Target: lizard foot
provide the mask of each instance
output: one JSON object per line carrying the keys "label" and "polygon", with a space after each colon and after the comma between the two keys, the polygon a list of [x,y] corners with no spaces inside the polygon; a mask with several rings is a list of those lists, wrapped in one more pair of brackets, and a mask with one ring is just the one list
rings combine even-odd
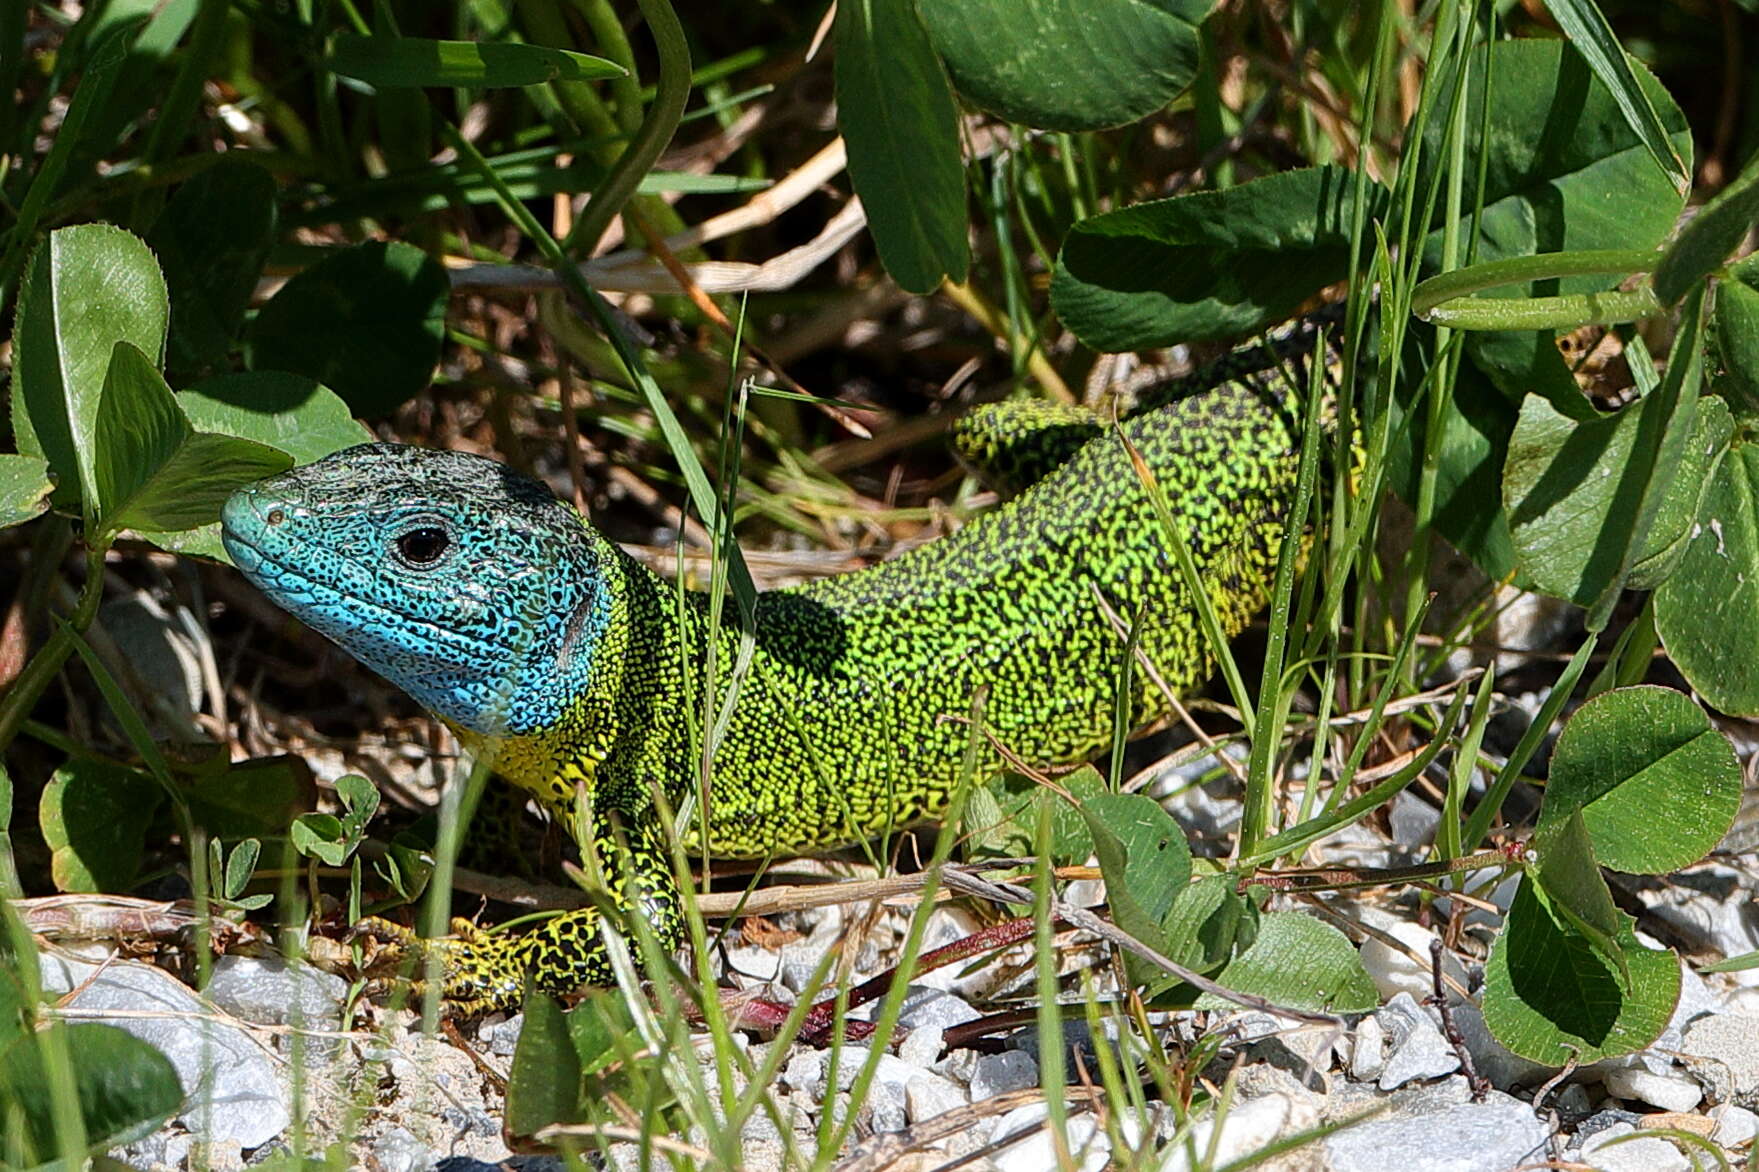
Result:
{"label": "lizard foot", "polygon": [[519,937],[487,932],[469,920],[455,917],[451,922],[451,937],[423,938],[409,928],[378,917],[366,917],[349,932],[352,939],[371,939],[380,945],[364,966],[369,993],[381,994],[402,988],[417,998],[436,986],[446,1013],[453,1017],[470,1017],[498,1009],[515,1009],[521,1001],[526,978],[525,965],[518,949]]}

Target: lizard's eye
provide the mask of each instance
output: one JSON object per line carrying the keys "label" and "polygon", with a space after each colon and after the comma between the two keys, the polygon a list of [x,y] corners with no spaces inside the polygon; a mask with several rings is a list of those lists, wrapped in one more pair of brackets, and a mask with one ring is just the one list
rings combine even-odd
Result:
{"label": "lizard's eye", "polygon": [[405,532],[396,538],[396,547],[400,560],[413,568],[426,568],[439,560],[449,547],[450,539],[446,531],[436,526],[423,526]]}

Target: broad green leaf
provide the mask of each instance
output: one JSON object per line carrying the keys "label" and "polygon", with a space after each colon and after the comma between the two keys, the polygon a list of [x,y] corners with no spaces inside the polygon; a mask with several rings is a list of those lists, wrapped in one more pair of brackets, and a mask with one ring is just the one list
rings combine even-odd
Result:
{"label": "broad green leaf", "polygon": [[589,1075],[597,1073],[616,1061],[620,1056],[616,1042],[619,1037],[626,1037],[633,1028],[627,1005],[616,991],[600,991],[587,996],[566,1015],[568,1030],[583,1073]]}
{"label": "broad green leaf", "polygon": [[[1690,175],[1674,144],[1669,139],[1670,128],[1663,124],[1647,91],[1641,84],[1615,32],[1594,0],[1546,0],[1546,7],[1616,103],[1632,131],[1673,186],[1683,194],[1690,187]],[[1677,296],[1662,298],[1665,304],[1677,300]]]}
{"label": "broad green leaf", "polygon": [[367,778],[357,774],[347,774],[336,780],[335,787],[345,809],[341,823],[352,838],[358,839],[378,807],[380,800],[379,792]]}
{"label": "broad green leaf", "polygon": [[1677,473],[1668,484],[1639,557],[1634,562],[1625,586],[1638,590],[1653,590],[1666,580],[1681,561],[1711,479],[1729,449],[1735,424],[1723,399],[1708,397],[1699,399],[1694,435],[1681,456]]}
{"label": "broad green leaf", "polygon": [[[1160,805],[1143,794],[1105,794],[1089,798],[1079,809],[1086,822],[1106,885],[1107,899],[1116,924],[1148,947],[1164,952],[1166,943],[1161,924],[1176,897],[1188,884],[1191,867],[1189,849],[1182,829]],[[1167,975],[1161,970],[1133,955],[1126,958],[1126,968],[1133,982],[1153,987]]]}
{"label": "broad green leaf", "polygon": [[[1566,42],[1528,39],[1496,42],[1489,50],[1493,84],[1489,86],[1486,135],[1479,137],[1479,95],[1485,94],[1485,51],[1474,53],[1468,92],[1468,127],[1464,172],[1475,186],[1481,141],[1489,147],[1484,160],[1485,204],[1475,258],[1480,262],[1550,252],[1654,247],[1667,237],[1684,205],[1684,195],[1656,165],[1610,93]],[[1651,102],[1676,152],[1690,158],[1691,140],[1687,120],[1659,82],[1641,64],[1631,64],[1638,86]],[[1535,294],[1587,292],[1610,288],[1619,277],[1588,275],[1536,283]],[[1447,159],[1444,118],[1433,118],[1425,129],[1423,191],[1440,161]],[[1433,272],[1441,252],[1440,231],[1431,234],[1425,253]]]}
{"label": "broad green leaf", "polygon": [[18,525],[39,515],[48,508],[50,495],[54,486],[48,471],[47,461],[38,456],[9,454],[0,454],[0,528]]}
{"label": "broad green leaf", "polygon": [[133,770],[92,759],[72,758],[57,770],[42,791],[38,807],[40,831],[51,850],[51,874],[59,891],[123,893],[132,887],[140,865],[151,818],[165,794],[154,780]]}
{"label": "broad green leaf", "polygon": [[254,371],[289,371],[309,377],[335,390],[356,414],[369,419],[386,415],[426,387],[438,358],[450,288],[445,271],[422,250],[403,243],[370,242],[343,249],[293,277],[259,312],[249,331],[249,364]]}
{"label": "broad green leaf", "polygon": [[58,481],[58,500],[96,499],[95,436],[105,378],[116,342],[128,342],[157,364],[163,350],[168,314],[167,292],[155,258],[137,237],[106,224],[86,224],[57,230],[34,252],[21,287],[16,332],[16,360],[12,390],[12,417],[19,452],[45,458]]}
{"label": "broad green leaf", "polygon": [[849,178],[862,201],[878,253],[888,273],[905,290],[923,295],[934,291],[944,277],[962,283],[969,268],[964,176],[958,114],[948,83],[911,0],[847,0],[836,7],[835,84],[839,125],[847,145]]}
{"label": "broad green leaf", "polygon": [[247,838],[234,847],[227,861],[224,871],[223,893],[227,899],[237,899],[249,884],[261,853],[261,842],[255,838]]}
{"label": "broad green leaf", "polygon": [[[1478,96],[1484,94],[1484,52],[1475,55],[1466,111],[1468,129],[1464,170],[1469,194],[1477,185],[1480,143],[1484,143],[1485,208],[1476,242],[1476,260],[1487,261],[1551,251],[1650,248],[1666,239],[1683,205],[1683,198],[1657,167],[1609,93],[1568,45],[1558,41],[1498,41],[1490,51],[1491,73],[1485,133],[1480,134]],[[1525,394],[1540,393],[1570,414],[1571,390],[1557,381],[1557,362],[1536,352],[1533,338],[1473,337],[1467,351],[1508,397],[1503,403],[1475,393],[1447,405],[1439,477],[1443,483],[1480,486],[1480,491],[1451,499],[1438,517],[1437,529],[1495,578],[1512,568],[1505,515],[1484,503],[1497,497],[1507,436]],[[1632,68],[1681,156],[1690,157],[1691,145],[1684,115],[1641,65]],[[1586,276],[1534,283],[1531,294],[1582,293],[1609,288],[1619,278]],[[1408,501],[1415,497],[1417,462],[1397,458],[1404,445],[1394,445],[1393,485]],[[1424,142],[1425,169],[1449,157],[1443,137],[1445,118],[1431,119]],[[1436,229],[1426,243],[1425,256],[1432,272],[1440,260],[1441,232]],[[1425,425],[1421,411],[1412,420],[1413,432]],[[1419,190],[1427,190],[1429,175],[1419,177]]]}
{"label": "broad green leaf", "polygon": [[318,793],[308,765],[299,757],[270,757],[241,762],[198,780],[186,793],[194,820],[216,838],[276,837],[287,832],[288,825],[296,815],[313,809]]}
{"label": "broad green leaf", "polygon": [[1759,716],[1759,502],[1759,448],[1738,436],[1735,445],[1714,470],[1680,562],[1655,595],[1655,622],[1669,657],[1708,705],[1731,715]]}
{"label": "broad green leaf", "polygon": [[1710,329],[1711,344],[1721,369],[1715,388],[1729,396],[1738,414],[1749,417],[1759,412],[1759,265],[1750,260],[1733,267],[1731,279],[1718,283]]}
{"label": "broad green leaf", "polygon": [[1553,819],[1544,830],[1535,835],[1531,845],[1539,857],[1529,876],[1539,885],[1553,910],[1598,951],[1617,973],[1628,991],[1631,974],[1619,939],[1628,921],[1617,909],[1601,871],[1580,809],[1559,819]]}
{"label": "broad green leaf", "polygon": [[1715,847],[1732,824],[1742,797],[1742,770],[1729,743],[1690,697],[1666,687],[1638,686],[1608,691],[1586,702],[1572,717],[1557,740],[1536,835],[1544,865],[1545,843],[1580,812],[1597,858],[1606,866],[1630,873],[1665,873],[1691,865]]}
{"label": "broad green leaf", "polygon": [[[1367,1012],[1379,1004],[1378,994],[1354,947],[1340,931],[1300,911],[1266,913],[1259,922],[1257,938],[1249,949],[1235,958],[1213,979],[1232,991],[1254,994],[1289,1008],[1323,1012]],[[1229,1008],[1232,1004],[1207,992],[1196,1000],[1199,1009]]]}
{"label": "broad green leaf", "polygon": [[162,211],[146,239],[162,264],[170,299],[170,327],[166,363],[174,371],[200,370],[223,360],[242,326],[248,304],[276,235],[275,183],[266,170],[249,161],[249,152],[229,152],[220,161],[181,185]]}
{"label": "broad green leaf", "polygon": [[[1645,413],[1654,416],[1669,405],[1659,390],[1613,415],[1580,422],[1564,417],[1545,399],[1531,395],[1522,406],[1508,449],[1502,491],[1519,565],[1531,588],[1587,607],[1620,582],[1627,565],[1648,567],[1653,575],[1637,585],[1649,585],[1680,554],[1710,471],[1726,447],[1732,424],[1725,409],[1708,404],[1692,419],[1689,442],[1681,443],[1671,470],[1657,463],[1652,477],[1632,456],[1645,431]],[[1633,549],[1644,494],[1653,486],[1657,500],[1649,530]],[[1661,424],[1652,417],[1647,424],[1652,434]],[[1676,420],[1674,426],[1682,438],[1688,433]]]}
{"label": "broad green leaf", "polygon": [[529,44],[341,34],[335,37],[326,65],[334,72],[380,87],[524,87],[559,81],[586,81],[626,75],[626,70],[612,61],[576,52]]}
{"label": "broad green leaf", "polygon": [[[1237,877],[1224,872],[1200,877],[1184,886],[1177,894],[1161,925],[1169,957],[1198,972],[1208,972],[1228,960],[1233,954],[1242,929],[1251,927],[1250,904],[1236,891]],[[1166,981],[1169,985],[1177,980],[1169,975]]]}
{"label": "broad green leaf", "polygon": [[318,859],[332,867],[343,866],[351,852],[347,842],[349,837],[340,819],[330,814],[317,812],[302,814],[294,820],[290,829],[290,840],[299,853]]}
{"label": "broad green leaf", "polygon": [[524,1002],[524,1024],[519,1036],[507,1081],[505,1129],[514,1136],[529,1136],[551,1124],[575,1122],[583,1118],[581,1062],[566,1018],[555,1000],[541,993],[531,993]]}
{"label": "broad green leaf", "polygon": [[117,343],[100,405],[96,454],[98,531],[105,534],[136,526],[150,530],[182,530],[217,521],[222,504],[238,487],[292,467],[292,461],[285,453],[250,440],[194,431],[165,382],[144,354],[125,341]]}
{"label": "broad green leaf", "polygon": [[1641,1049],[1659,1037],[1672,1014],[1679,995],[1679,962],[1671,951],[1645,949],[1626,925],[1618,941],[1631,973],[1628,986],[1586,938],[1549,909],[1540,888],[1530,881],[1522,882],[1487,962],[1483,1003],[1486,1025],[1507,1048],[1523,1057],[1557,1067],[1572,1061],[1584,1064]]}
{"label": "broad green leaf", "polygon": [[1759,162],[1750,163],[1742,174],[1707,204],[1684,226],[1679,235],[1666,249],[1654,272],[1653,283],[1657,298],[1665,305],[1670,305],[1682,298],[1693,284],[1719,269],[1759,219]]}
{"label": "broad green leaf", "polygon": [[[220,375],[176,396],[190,422],[200,430],[250,439],[288,453],[296,466],[313,462],[336,451],[373,440],[373,434],[353,417],[347,405],[333,392],[308,377],[273,370]],[[140,536],[167,550],[229,563],[217,523],[175,532],[136,530]]]}
{"label": "broad green leaf", "polygon": [[[1237,338],[1287,316],[1322,287],[1348,272],[1353,176],[1346,168],[1330,166],[1279,173],[1223,191],[1197,193],[1132,206],[1080,220],[1066,236],[1051,284],[1052,305],[1064,322],[1088,345],[1100,351],[1125,351],[1185,342]],[[1370,216],[1378,214],[1386,196],[1383,187],[1372,185]]]}
{"label": "broad green leaf", "polygon": [[[80,1024],[51,1026],[65,1045],[71,1060],[78,1106],[91,1152],[97,1152],[141,1138],[160,1127],[180,1106],[184,1095],[176,1070],[159,1050],[123,1030],[106,1024]],[[0,1119],[17,1119],[25,1134],[11,1138],[46,1160],[58,1151],[51,1098],[52,1088],[36,1033],[17,1038],[0,1052]]]}
{"label": "broad green leaf", "polygon": [[1051,803],[1051,861],[1058,866],[1084,863],[1094,852],[1093,840],[1082,812],[1084,804],[1107,791],[1105,780],[1090,765],[1058,780],[1059,787],[1074,797],[1074,805],[1046,787],[1016,774],[1001,775],[992,786],[974,790],[974,799],[981,792],[994,806],[987,821],[978,820],[976,810],[968,805],[966,826],[985,828],[981,841],[990,854],[1014,857],[1031,854],[1040,803]]}
{"label": "broad green leaf", "polygon": [[1199,53],[1198,27],[1214,6],[1214,0],[930,0],[920,5],[921,18],[959,93],[973,104],[1010,121],[1037,128],[1074,131],[1120,126],[1153,113],[1186,88],[1197,70]]}

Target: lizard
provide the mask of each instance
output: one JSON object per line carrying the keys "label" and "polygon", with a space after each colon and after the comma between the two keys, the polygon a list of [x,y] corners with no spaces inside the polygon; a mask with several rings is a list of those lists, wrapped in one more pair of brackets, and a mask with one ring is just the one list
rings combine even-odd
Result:
{"label": "lizard", "polygon": [[[986,687],[985,733],[1017,760],[1044,767],[1085,762],[1111,746],[1123,679],[1131,730],[1152,724],[1209,675],[1213,658],[1136,459],[1164,493],[1226,635],[1236,635],[1267,602],[1298,471],[1303,365],[1318,333],[1310,321],[1142,396],[1136,408],[1114,421],[1081,407],[1014,400],[975,408],[954,424],[955,449],[1016,494],[945,536],[865,569],[757,595],[749,660],[713,763],[706,821],[709,852],[727,859],[818,853],[940,818],[963,771],[972,694]],[[541,485],[484,456],[371,442],[237,490],[223,507],[222,539],[234,565],[272,600],[410,694],[507,782],[533,797],[572,832],[612,904],[642,915],[666,948],[680,947],[686,934],[657,789],[676,811],[696,788],[702,666],[712,647],[724,682],[739,657],[740,623],[711,620],[709,597],[667,583]],[[455,1014],[516,1005],[527,985],[555,994],[614,982],[596,906],[557,914],[523,934],[493,933],[458,918],[449,937],[426,939],[379,921],[372,931],[412,957],[440,954],[442,997]],[[1162,679],[1120,673],[1121,623],[1137,623],[1139,646]],[[982,745],[982,770],[1001,769],[998,749]]]}

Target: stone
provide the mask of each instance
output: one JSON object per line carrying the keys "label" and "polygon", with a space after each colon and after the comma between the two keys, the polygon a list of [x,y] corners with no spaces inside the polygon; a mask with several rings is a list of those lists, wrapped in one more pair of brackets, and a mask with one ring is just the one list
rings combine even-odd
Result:
{"label": "stone", "polygon": [[[1406,919],[1371,925],[1407,947],[1398,948],[1370,935],[1358,949],[1361,961],[1383,999],[1390,999],[1402,992],[1420,1000],[1435,993],[1430,947],[1437,938],[1433,932]],[[1454,979],[1461,988],[1469,988],[1469,980],[1463,966],[1451,952],[1443,952],[1443,972]]]}
{"label": "stone", "polygon": [[1759,1138],[1759,1114],[1745,1108],[1725,1103],[1711,1109],[1707,1115],[1715,1125],[1710,1138],[1725,1148],[1735,1148]]}
{"label": "stone", "polygon": [[901,1010],[898,1023],[901,1028],[912,1030],[927,1026],[944,1030],[982,1017],[980,1013],[960,997],[943,989],[913,983],[907,990]]}
{"label": "stone", "polygon": [[1282,1136],[1313,1127],[1319,1122],[1319,1113],[1313,1106],[1281,1093],[1272,1093],[1244,1102],[1235,1102],[1219,1122],[1213,1113],[1193,1125],[1185,1141],[1172,1145],[1163,1152],[1158,1172],[1190,1172],[1194,1169],[1216,1167],[1242,1159],[1261,1150]]}
{"label": "stone", "polygon": [[[997,1121],[992,1142],[1019,1134],[1020,1140],[996,1150],[989,1160],[997,1172],[1040,1172],[1058,1167],[1055,1141],[1049,1132],[1048,1107],[1041,1103],[1017,1108]],[[1110,1159],[1110,1139],[1090,1114],[1082,1113],[1068,1117],[1065,1137],[1072,1162],[1068,1167],[1083,1172],[1102,1172]]]}
{"label": "stone", "polygon": [[972,1101],[980,1101],[1001,1094],[1037,1086],[1039,1080],[1038,1063],[1031,1054],[1015,1050],[1005,1050],[999,1053],[980,1056],[970,1080],[970,1093]]}
{"label": "stone", "polygon": [[781,1074],[781,1082],[788,1087],[796,1089],[822,1088],[827,1057],[827,1052],[802,1048],[789,1059]]}
{"label": "stone", "polygon": [[1703,1090],[1697,1081],[1684,1072],[1671,1068],[1663,1072],[1652,1071],[1640,1065],[1610,1069],[1603,1074],[1603,1082],[1608,1093],[1621,1100],[1633,1100],[1669,1111],[1690,1111],[1702,1100]]}
{"label": "stone", "polygon": [[1440,822],[1440,811],[1434,806],[1417,797],[1409,790],[1401,790],[1390,803],[1388,818],[1390,835],[1394,843],[1408,851],[1415,852],[1428,845],[1432,840]]}
{"label": "stone", "polygon": [[1388,1168],[1424,1170],[1428,1172],[1504,1172],[1515,1167],[1547,1160],[1548,1126],[1533,1115],[1530,1105],[1494,1092],[1486,1103],[1461,1102],[1435,1111],[1411,1111],[1408,1103],[1399,1102],[1388,1115],[1371,1118],[1328,1135],[1323,1143],[1331,1172],[1387,1172]]}
{"label": "stone", "polygon": [[486,1027],[487,1036],[485,1040],[490,1053],[496,1056],[510,1058],[514,1055],[523,1025],[523,1014],[519,1013]]}
{"label": "stone", "polygon": [[1632,1124],[1620,1122],[1599,1131],[1582,1144],[1579,1162],[1602,1172],[1692,1172],[1692,1163],[1673,1143],[1658,1137],[1645,1137],[1614,1143],[1623,1137],[1636,1134],[1637,1130]]}
{"label": "stone", "polygon": [[1472,1059],[1474,1070],[1498,1089],[1507,1091],[1518,1085],[1536,1085],[1552,1075],[1556,1069],[1514,1054],[1491,1034],[1478,1007],[1467,1004],[1450,1007],[1449,1014],[1459,1032]]}
{"label": "stone", "polygon": [[897,1052],[899,1059],[914,1066],[927,1069],[938,1059],[943,1048],[943,1030],[937,1025],[922,1025],[913,1028],[898,1045]]}
{"label": "stone", "polygon": [[[891,1054],[881,1053],[870,1086],[891,1085],[901,1090],[911,1078],[920,1075],[921,1070]],[[841,1050],[836,1071],[836,1091],[849,1091],[857,1076],[869,1059],[870,1050],[866,1047],[845,1045]],[[827,1051],[825,1070],[829,1070]],[[821,1075],[821,1082],[829,1075]]]}
{"label": "stone", "polygon": [[1385,1053],[1386,1037],[1384,1029],[1376,1018],[1371,1015],[1364,1018],[1356,1027],[1352,1053],[1349,1066],[1350,1076],[1359,1081],[1376,1081],[1385,1066]]}
{"label": "stone", "polygon": [[245,1151],[260,1147],[277,1137],[292,1121],[289,1090],[281,1074],[281,1064],[263,1044],[162,969],[122,959],[101,967],[44,952],[38,958],[43,989],[60,995],[78,989],[62,1006],[62,1019],[81,1021],[85,1010],[102,1023],[121,1028],[160,1050],[176,1071],[184,1093],[184,1102],[175,1118],[200,1145],[235,1144]]}
{"label": "stone", "polygon": [[935,1075],[924,1073],[910,1080],[904,1087],[906,1113],[911,1123],[918,1123],[968,1105],[969,1099],[967,1091],[951,1081]]}
{"label": "stone", "polygon": [[341,1025],[341,1012],[348,993],[348,982],[336,975],[284,959],[228,955],[216,959],[207,992],[207,997],[229,1013],[246,1021],[269,1025],[290,1025],[317,1030],[333,1030]]}
{"label": "stone", "polygon": [[1759,1102],[1759,1016],[1724,1014],[1701,1017],[1687,1025],[1679,1048],[1681,1060],[1708,1088],[1718,1100],[1751,1107]]}
{"label": "stone", "polygon": [[372,1156],[381,1172],[422,1172],[435,1164],[437,1157],[404,1128],[394,1126],[376,1138],[371,1145]]}
{"label": "stone", "polygon": [[866,1105],[870,1113],[869,1122],[874,1132],[899,1132],[905,1130],[908,1124],[906,1101],[906,1087],[891,1082],[881,1082],[877,1080],[869,1088]]}
{"label": "stone", "polygon": [[1461,1068],[1458,1056],[1427,1010],[1417,1004],[1408,993],[1400,993],[1376,1014],[1391,1038],[1386,1061],[1377,1083],[1382,1091],[1394,1090],[1412,1081],[1433,1079],[1451,1074]]}

